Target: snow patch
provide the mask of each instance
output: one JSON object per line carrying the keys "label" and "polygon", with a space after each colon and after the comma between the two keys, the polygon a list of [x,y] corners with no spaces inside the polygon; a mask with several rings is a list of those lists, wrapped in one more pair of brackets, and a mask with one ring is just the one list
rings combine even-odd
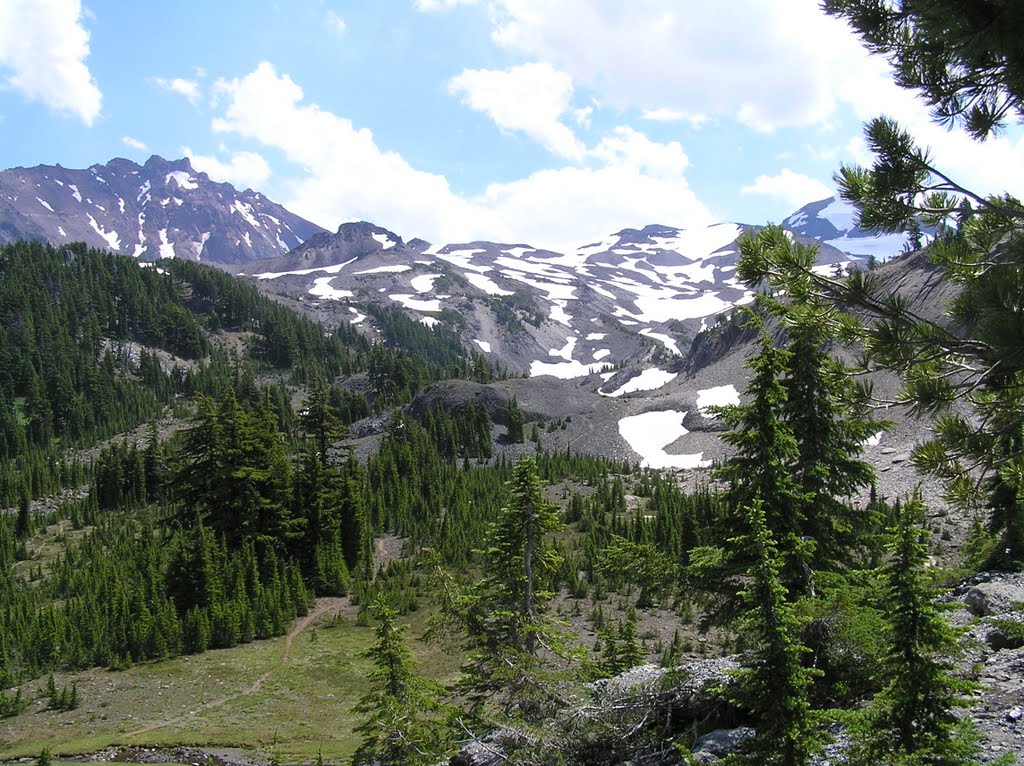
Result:
{"label": "snow patch", "polygon": [[351,320],[350,324],[356,325],[362,322],[367,319],[367,316],[361,313],[354,307],[349,307],[349,311],[355,314],[355,317]]}
{"label": "snow patch", "polygon": [[597,341],[602,340],[606,337],[606,333],[591,333],[586,336],[586,340],[591,341]]}
{"label": "snow patch", "polygon": [[377,241],[382,245],[381,250],[386,250],[394,247],[397,243],[389,238],[386,233],[374,233],[370,236]]}
{"label": "snow patch", "polygon": [[434,283],[441,275],[432,273],[415,276],[410,282],[413,289],[418,293],[427,293],[431,291]]}
{"label": "snow patch", "polygon": [[594,361],[598,361],[605,358],[611,354],[610,349],[602,349],[594,351],[593,356]]}
{"label": "snow patch", "polygon": [[489,342],[480,340],[478,339],[474,339],[474,343],[475,343],[486,353],[491,353],[491,346]]}
{"label": "snow patch", "polygon": [[356,275],[362,275],[380,273],[399,273],[412,270],[412,266],[405,264],[397,264],[395,265],[388,265],[355,272],[353,273]]}
{"label": "snow patch", "polygon": [[400,303],[405,307],[412,310],[419,311],[440,312],[441,308],[440,303],[442,298],[446,298],[450,296],[439,296],[435,299],[426,300],[414,298],[411,294],[390,294],[388,297],[393,300]]}
{"label": "snow patch", "polygon": [[57,228],[58,232],[61,236],[66,237],[68,236],[62,227],[63,226],[58,226]]}
{"label": "snow patch", "polygon": [[308,292],[312,296],[333,300],[339,300],[346,298],[353,297],[353,293],[350,291],[331,287],[330,282],[337,277],[329,276],[315,279],[313,286]]}
{"label": "snow patch", "polygon": [[172,171],[165,176],[165,184],[169,184],[173,178],[179,189],[186,190],[198,189],[198,184],[190,176],[186,171]]}
{"label": "snow patch", "polygon": [[331,274],[337,274],[346,266],[357,260],[357,256],[345,262],[324,267],[316,267],[307,269],[279,272],[265,272],[253,275],[257,279],[275,279],[284,276],[306,276],[313,273],[320,272]]}
{"label": "snow patch", "polygon": [[69,184],[69,187],[72,191],[72,195],[80,204],[82,201],[82,197],[76,185],[72,184]]}
{"label": "snow patch", "polygon": [[729,384],[706,389],[698,390],[696,404],[698,411],[702,416],[709,417],[714,417],[709,415],[708,408],[716,406],[739,405],[740,401],[739,395],[734,385]]}
{"label": "snow patch", "polygon": [[44,207],[52,213],[53,212],[54,212],[53,208],[45,201],[42,199],[38,197],[36,197],[37,201]]}
{"label": "snow patch", "polygon": [[585,376],[609,368],[607,363],[596,363],[585,365],[576,360],[568,362],[548,363],[536,360],[530,363],[530,376],[535,377],[547,375],[566,380]]}
{"label": "snow patch", "polygon": [[572,361],[572,354],[578,339],[573,336],[569,336],[567,339],[566,345],[559,349],[550,349],[548,353],[552,356],[560,357],[568,361]]}
{"label": "snow patch", "polygon": [[614,398],[619,397],[625,394],[640,391],[647,391],[659,389],[676,378],[679,373],[672,373],[655,368],[644,369],[639,375],[632,378],[620,387],[609,393],[597,392],[603,396]]}
{"label": "snow patch", "polygon": [[655,332],[648,327],[640,331],[640,334],[659,341],[672,353],[678,356],[682,355],[676,340],[672,337],[666,334]]}
{"label": "snow patch", "polygon": [[173,244],[169,243],[167,235],[167,229],[165,228],[159,231],[160,244],[159,247],[159,258],[175,258],[175,252]]}
{"label": "snow patch", "polygon": [[633,450],[642,456],[641,466],[658,469],[671,468],[690,469],[709,466],[711,461],[703,461],[703,453],[669,455],[664,449],[689,432],[682,424],[687,413],[684,411],[668,410],[649,412],[620,419],[619,424],[619,432]]}
{"label": "snow patch", "polygon": [[433,317],[426,316],[424,317],[420,317],[419,320],[421,323],[432,329],[435,325],[439,324],[439,320]]}
{"label": "snow patch", "polygon": [[108,242],[110,249],[116,251],[120,251],[120,238],[116,231],[106,232],[96,221],[91,214],[87,213],[87,217],[93,229]]}
{"label": "snow patch", "polygon": [[479,273],[465,273],[464,276],[471,284],[489,295],[496,296],[510,296],[514,294],[512,291],[508,291],[501,288],[491,279]]}

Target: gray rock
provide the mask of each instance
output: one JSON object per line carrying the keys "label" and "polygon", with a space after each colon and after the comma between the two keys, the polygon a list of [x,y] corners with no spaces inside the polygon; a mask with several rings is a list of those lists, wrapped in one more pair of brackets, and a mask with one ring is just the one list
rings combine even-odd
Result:
{"label": "gray rock", "polygon": [[1012,611],[1015,604],[1024,603],[1024,584],[1019,582],[1019,578],[1009,579],[998,579],[994,578],[988,581],[980,582],[967,590],[963,596],[963,601],[972,614],[979,616],[987,616],[1003,614]]}
{"label": "gray rock", "polygon": [[709,732],[698,739],[694,745],[693,750],[694,756],[702,763],[708,762],[700,757],[706,754],[711,755],[714,760],[739,751],[748,740],[755,736],[755,730],[748,727],[740,727],[732,729],[719,729]]}

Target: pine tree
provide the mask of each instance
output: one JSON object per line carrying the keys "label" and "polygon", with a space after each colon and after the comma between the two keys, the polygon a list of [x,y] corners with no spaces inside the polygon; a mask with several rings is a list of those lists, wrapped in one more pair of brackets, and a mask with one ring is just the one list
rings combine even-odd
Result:
{"label": "pine tree", "polygon": [[889,646],[880,677],[888,679],[886,686],[874,699],[861,728],[861,741],[856,749],[857,764],[904,763],[904,757],[915,757],[919,763],[940,764],[968,763],[974,749],[970,732],[958,719],[954,708],[968,706],[966,694],[974,688],[971,683],[955,677],[952,659],[960,652],[955,631],[941,615],[931,599],[935,596],[922,574],[927,558],[926,534],[923,529],[924,507],[919,497],[901,506],[889,553],[890,558],[884,569],[887,586],[883,605],[890,625]]}
{"label": "pine tree", "polygon": [[[905,383],[898,397],[916,414],[934,417],[935,439],[917,446],[911,460],[918,468],[945,480],[949,499],[973,507],[989,507],[992,529],[1002,535],[1000,565],[1024,566],[1024,504],[1016,500],[1024,486],[1024,354],[1024,327],[1018,301],[1024,286],[1024,205],[1010,196],[984,196],[950,178],[906,130],[890,118],[879,117],[869,122],[864,133],[875,160],[871,167],[843,166],[836,175],[841,197],[857,206],[860,227],[889,232],[914,231],[919,224],[930,224],[938,233],[922,254],[958,290],[940,319],[930,319],[927,312],[880,279],[879,272],[855,272],[842,281],[814,272],[814,249],[792,244],[777,226],[758,233],[758,245],[743,254],[736,272],[745,283],[782,289],[798,303],[843,305],[833,322],[845,339],[864,345],[863,369],[894,369]],[[1009,119],[1021,119],[1024,84],[1020,37],[1010,32],[1023,16],[1019,4],[941,0],[882,2],[875,0],[825,0],[825,11],[850,21],[870,48],[891,57],[900,85],[917,91],[934,106],[936,118],[983,139]]]}
{"label": "pine tree", "polygon": [[[726,540],[737,529],[746,528],[747,508],[759,502],[768,528],[780,552],[781,579],[792,599],[803,594],[810,588],[813,542],[802,538],[807,504],[791,471],[799,456],[796,438],[782,418],[787,393],[780,379],[790,355],[786,350],[775,347],[771,336],[758,317],[752,316],[752,322],[761,327],[760,352],[747,364],[754,374],[745,392],[747,404],[721,408],[722,419],[733,429],[722,437],[737,450],[718,470],[716,476],[728,482],[725,513],[717,524],[720,539]],[[743,578],[753,562],[750,548],[728,544],[699,547],[691,550],[689,572],[692,583],[707,594],[711,594],[709,620],[729,620],[738,612],[740,605],[738,595]]]}
{"label": "pine tree", "polygon": [[757,733],[749,762],[761,766],[803,766],[820,746],[820,738],[815,732],[807,693],[814,672],[802,666],[802,656],[807,650],[798,641],[798,625],[781,579],[781,561],[768,526],[762,502],[756,501],[743,509],[748,533],[730,541],[734,547],[742,547],[750,551],[752,560],[747,572],[748,584],[741,593],[746,608],[741,625],[741,637],[749,648],[744,654],[743,667],[736,674],[738,703],[755,716]]}
{"label": "pine tree", "polygon": [[1024,45],[1014,31],[1024,26],[1024,9],[1014,2],[965,2],[961,0],[900,0],[896,2],[879,2],[875,0],[825,0],[822,5],[826,13],[844,18],[856,29],[870,50],[885,55],[894,66],[897,83],[906,88],[919,91],[933,108],[934,119],[946,125],[962,124],[974,138],[984,138],[999,129],[1007,120],[1021,115],[1024,104]]}
{"label": "pine tree", "polygon": [[410,652],[403,640],[404,627],[395,625],[396,613],[379,593],[369,610],[378,623],[375,630],[377,642],[362,655],[372,661],[374,666],[370,679],[370,689],[353,709],[357,712],[368,714],[367,719],[354,729],[362,737],[362,742],[352,759],[354,766],[377,764],[384,766],[432,766],[441,761],[447,746],[445,714],[447,709],[440,701],[444,691],[440,685],[418,675]]}
{"label": "pine tree", "polygon": [[521,443],[525,441],[524,426],[524,417],[515,395],[508,400],[506,407],[507,437],[509,442],[514,443]]}

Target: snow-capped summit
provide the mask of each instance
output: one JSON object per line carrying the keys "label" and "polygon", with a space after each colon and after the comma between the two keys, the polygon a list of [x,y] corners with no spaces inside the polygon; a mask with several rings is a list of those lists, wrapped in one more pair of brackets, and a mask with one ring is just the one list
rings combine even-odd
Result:
{"label": "snow-capped summit", "polygon": [[834,196],[804,206],[783,221],[783,227],[794,232],[820,241],[851,255],[862,257],[874,256],[877,260],[885,260],[903,252],[908,240],[906,234],[874,233],[857,226],[857,211],[851,204]]}

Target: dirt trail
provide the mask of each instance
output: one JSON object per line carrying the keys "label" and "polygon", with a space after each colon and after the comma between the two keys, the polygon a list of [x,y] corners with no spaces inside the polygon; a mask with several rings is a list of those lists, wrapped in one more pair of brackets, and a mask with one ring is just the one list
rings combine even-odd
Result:
{"label": "dirt trail", "polygon": [[[313,625],[340,614],[354,610],[349,596],[342,597],[325,597],[316,599],[306,615],[295,620],[286,634],[281,658],[274,668],[263,673],[248,687],[238,692],[211,700],[196,707],[187,714],[164,720],[156,721],[124,734],[125,738],[132,738],[162,728],[183,722],[205,711],[222,706],[238,698],[252,695],[260,691],[272,673],[290,660],[295,639]],[[375,568],[385,567],[392,561],[401,556],[402,539],[387,535],[375,539]]]}
{"label": "dirt trail", "polygon": [[258,693],[274,671],[289,661],[294,640],[312,625],[341,613],[350,607],[350,597],[328,597],[316,599],[312,607],[306,615],[294,621],[285,637],[284,649],[279,663],[272,669],[261,674],[251,685],[236,693],[217,698],[198,706],[187,714],[164,720],[156,721],[126,733],[125,737],[130,738],[185,721],[203,712],[226,704],[236,699]]}

